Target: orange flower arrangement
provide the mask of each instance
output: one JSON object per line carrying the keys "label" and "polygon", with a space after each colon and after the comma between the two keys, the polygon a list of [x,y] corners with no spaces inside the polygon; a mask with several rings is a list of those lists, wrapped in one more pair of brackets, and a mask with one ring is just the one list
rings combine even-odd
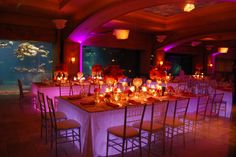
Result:
{"label": "orange flower arrangement", "polygon": [[160,80],[165,79],[167,74],[166,73],[165,69],[162,67],[155,67],[151,69],[150,74],[150,78],[153,80]]}
{"label": "orange flower arrangement", "polygon": [[123,73],[123,70],[118,67],[120,66],[116,65],[108,65],[110,66],[106,66],[104,69],[103,74],[105,81],[107,77],[108,78],[113,78],[117,81],[119,81],[119,80],[124,78],[125,77]]}
{"label": "orange flower arrangement", "polygon": [[102,66],[98,64],[94,64],[92,67],[92,75],[101,75],[102,73]]}

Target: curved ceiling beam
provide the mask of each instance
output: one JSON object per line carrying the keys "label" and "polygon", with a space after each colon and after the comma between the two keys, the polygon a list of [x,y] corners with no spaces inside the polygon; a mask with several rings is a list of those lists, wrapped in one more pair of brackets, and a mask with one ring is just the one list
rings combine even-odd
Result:
{"label": "curved ceiling beam", "polygon": [[69,39],[75,42],[79,42],[80,43],[87,39],[94,30],[99,27],[113,19],[114,19],[122,15],[141,9],[148,7],[152,7],[152,6],[165,4],[172,3],[183,3],[186,1],[184,0],[138,0],[132,1],[134,0],[130,1],[122,1],[122,2],[111,7],[106,8],[97,13],[89,18],[78,26],[77,27],[69,36]]}
{"label": "curved ceiling beam", "polygon": [[[172,48],[182,45],[182,44],[196,40],[199,40],[204,37],[214,35],[221,34],[234,33],[235,35],[236,31],[236,30],[231,30],[225,29],[227,30],[217,30],[213,32],[208,33],[204,32],[199,32],[196,34],[197,33],[191,34],[190,34],[187,36],[183,37],[183,36],[180,38],[169,41],[168,41],[160,47],[156,49],[163,50],[165,52],[169,52]],[[225,32],[223,33],[219,33],[219,31]]]}

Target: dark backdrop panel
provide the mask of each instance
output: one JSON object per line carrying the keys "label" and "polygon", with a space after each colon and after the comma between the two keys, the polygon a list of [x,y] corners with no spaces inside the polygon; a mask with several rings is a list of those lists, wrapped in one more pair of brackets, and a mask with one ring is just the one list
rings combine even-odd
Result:
{"label": "dark backdrop panel", "polygon": [[172,64],[171,73],[175,76],[179,74],[179,72],[181,69],[184,70],[185,74],[189,75],[192,74],[193,65],[192,60],[193,60],[193,56],[192,55],[178,54],[167,53],[165,56],[165,60],[171,62]]}
{"label": "dark backdrop panel", "polygon": [[92,66],[95,64],[101,64],[103,68],[107,65],[119,65],[120,67],[121,68],[125,70],[124,72],[126,76],[130,77],[134,77],[139,76],[140,68],[140,62],[139,64],[140,58],[140,51],[138,50],[123,49],[113,48],[94,47],[90,46],[84,46],[83,49],[83,72],[85,76],[89,76],[91,73]]}

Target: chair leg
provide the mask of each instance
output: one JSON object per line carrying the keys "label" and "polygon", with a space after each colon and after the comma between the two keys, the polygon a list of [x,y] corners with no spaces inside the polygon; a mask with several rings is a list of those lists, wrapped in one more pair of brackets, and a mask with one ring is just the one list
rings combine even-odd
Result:
{"label": "chair leg", "polygon": [[73,144],[75,140],[74,130],[72,130],[72,136],[73,142],[72,140]]}
{"label": "chair leg", "polygon": [[151,137],[152,133],[149,132],[148,135],[148,156],[150,156],[151,146]]}
{"label": "chair leg", "polygon": [[184,150],[185,148],[185,125],[183,125],[183,140]]}
{"label": "chair leg", "polygon": [[58,141],[57,143],[57,133],[56,131],[55,138],[55,145],[56,157],[58,156],[57,145]]}
{"label": "chair leg", "polygon": [[51,128],[51,142],[50,147],[52,150],[53,146],[53,139],[54,141],[53,137],[54,139],[53,134],[54,130],[55,129]]}
{"label": "chair leg", "polygon": [[197,126],[197,122],[194,122],[193,126],[194,124],[194,131],[193,129],[194,133],[194,143],[196,143],[196,132]]}
{"label": "chair leg", "polygon": [[142,147],[141,134],[139,137],[139,145],[140,153],[140,157],[142,157]]}
{"label": "chair leg", "polygon": [[47,143],[48,131],[48,125],[46,120],[45,123],[45,133],[46,145]]}
{"label": "chair leg", "polygon": [[170,151],[172,154],[173,141],[174,132],[174,128],[171,128],[171,142]]}
{"label": "chair leg", "polygon": [[124,157],[124,152],[126,139],[124,138],[121,140],[123,141],[122,144],[122,157]]}
{"label": "chair leg", "polygon": [[162,133],[164,134],[162,135],[163,141],[163,154],[165,154],[165,139],[166,141],[165,137],[166,138],[165,134],[165,130],[164,128]]}
{"label": "chair leg", "polygon": [[79,135],[78,139],[79,137],[79,142],[80,152],[82,152],[81,149],[82,151],[81,142],[81,132],[79,127],[78,132],[79,130]]}
{"label": "chair leg", "polygon": [[109,144],[109,133],[107,133],[107,142],[106,153],[106,157],[108,157]]}
{"label": "chair leg", "polygon": [[128,144],[128,140],[126,140],[125,145],[126,145],[125,152],[127,152]]}
{"label": "chair leg", "polygon": [[40,136],[42,139],[43,127],[43,121],[41,119],[41,127],[40,132]]}

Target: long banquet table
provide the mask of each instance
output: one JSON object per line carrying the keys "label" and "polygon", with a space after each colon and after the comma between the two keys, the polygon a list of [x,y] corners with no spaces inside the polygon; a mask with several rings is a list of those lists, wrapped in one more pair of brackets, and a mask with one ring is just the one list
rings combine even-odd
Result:
{"label": "long banquet table", "polygon": [[[64,112],[68,117],[68,118],[77,120],[81,124],[82,150],[82,155],[85,157],[90,157],[105,156],[106,152],[107,128],[118,125],[122,125],[124,120],[124,108],[119,108],[111,106],[103,105],[95,105],[87,103],[81,103],[80,99],[76,99],[68,97],[57,97],[58,101],[58,110]],[[190,100],[188,111],[192,111],[196,109],[197,97],[191,97]],[[110,155],[118,153],[116,151],[110,148],[109,153]],[[170,106],[175,103],[176,98],[170,99],[166,98],[170,100]],[[146,109],[145,115],[151,115],[147,113],[150,112],[150,106]]]}
{"label": "long banquet table", "polygon": [[[36,95],[37,95],[37,91],[39,91],[43,93],[54,100],[55,97],[60,95],[59,92],[59,87],[54,85],[46,85],[42,83],[33,83],[31,89],[32,93]],[[215,91],[218,93],[224,93],[223,101],[227,102],[226,103],[226,117],[230,119],[232,107],[232,96],[233,98],[232,90],[221,88],[219,88]],[[173,86],[174,87],[178,86],[178,83],[170,83],[169,85]],[[225,116],[223,112],[220,112],[220,116]],[[38,105],[39,105],[37,102],[35,108],[39,108]],[[93,88],[92,86],[91,91],[93,91],[94,86]],[[69,85],[67,88],[69,89]]]}

